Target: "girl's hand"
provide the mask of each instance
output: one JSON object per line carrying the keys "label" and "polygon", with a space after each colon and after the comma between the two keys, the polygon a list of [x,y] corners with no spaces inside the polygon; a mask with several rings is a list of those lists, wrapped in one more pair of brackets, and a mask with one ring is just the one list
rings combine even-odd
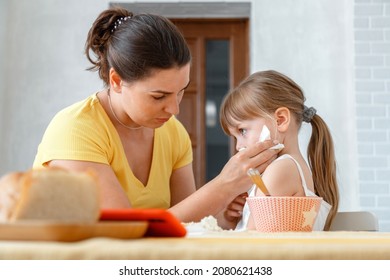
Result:
{"label": "girl's hand", "polygon": [[218,225],[222,228],[226,230],[235,229],[242,215],[242,212],[248,195],[246,192],[239,195],[232,200],[227,206],[227,207],[216,215],[215,216],[218,221]]}
{"label": "girl's hand", "polygon": [[224,216],[227,221],[237,221],[242,215],[244,206],[246,202],[246,197],[248,197],[248,193],[246,192],[237,196],[227,207],[227,208],[224,213]]}

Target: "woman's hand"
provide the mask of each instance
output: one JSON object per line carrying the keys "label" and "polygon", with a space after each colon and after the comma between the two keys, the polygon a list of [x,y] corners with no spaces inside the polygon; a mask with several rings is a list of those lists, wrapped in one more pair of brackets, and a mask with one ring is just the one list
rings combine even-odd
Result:
{"label": "woman's hand", "polygon": [[218,176],[220,181],[221,180],[228,186],[234,186],[234,191],[236,196],[241,193],[245,192],[251,187],[251,182],[247,174],[248,168],[256,168],[262,173],[265,169],[277,156],[280,150],[268,149],[275,145],[275,143],[271,141],[267,141],[263,142],[259,142],[237,153],[231,157]]}
{"label": "woman's hand", "polygon": [[[280,150],[268,150],[276,144],[271,141],[265,141],[251,146],[231,157],[218,176],[206,184],[191,195],[171,207],[169,210],[183,222],[194,222],[199,221],[204,217],[210,215],[221,217],[225,221],[224,212],[228,207],[239,195],[248,191],[252,185],[251,180],[247,174],[248,168],[257,168],[261,173],[277,156]],[[226,213],[231,217],[237,213],[230,212]]]}

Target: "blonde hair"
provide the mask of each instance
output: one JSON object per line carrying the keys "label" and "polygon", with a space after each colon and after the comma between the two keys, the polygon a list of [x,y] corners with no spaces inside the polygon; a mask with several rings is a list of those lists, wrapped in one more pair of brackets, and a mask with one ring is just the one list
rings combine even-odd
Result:
{"label": "blonde hair", "polygon": [[[234,127],[235,122],[261,117],[270,117],[279,107],[287,107],[300,129],[303,120],[305,108],[305,97],[302,90],[295,82],[288,77],[276,71],[270,70],[257,72],[251,75],[243,81],[235,88],[226,95],[221,105],[220,114],[220,120],[222,128],[227,135],[230,135],[228,128]],[[322,198],[332,206],[324,229],[329,230],[331,224],[337,212],[339,201],[338,185],[336,175],[336,165],[333,142],[329,129],[324,121],[318,114],[314,114],[310,122],[312,126],[312,132],[307,151],[308,160],[312,173],[314,184],[315,193]]]}

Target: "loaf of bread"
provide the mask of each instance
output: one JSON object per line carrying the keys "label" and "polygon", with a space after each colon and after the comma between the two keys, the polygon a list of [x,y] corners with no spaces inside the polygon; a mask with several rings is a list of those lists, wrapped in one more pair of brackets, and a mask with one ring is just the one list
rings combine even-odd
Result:
{"label": "loaf of bread", "polygon": [[90,223],[95,222],[99,219],[100,211],[100,198],[98,182],[95,176],[89,172],[82,173],[78,172],[73,172],[57,168],[44,168],[40,169],[33,169],[26,172],[15,172],[4,175],[0,180],[0,222],[12,222],[36,220],[63,223]]}

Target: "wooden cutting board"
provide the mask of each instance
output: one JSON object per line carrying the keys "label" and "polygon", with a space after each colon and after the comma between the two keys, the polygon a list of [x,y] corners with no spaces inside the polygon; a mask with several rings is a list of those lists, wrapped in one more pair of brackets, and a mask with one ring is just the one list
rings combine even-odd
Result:
{"label": "wooden cutting board", "polygon": [[38,241],[62,241],[67,242],[84,240],[84,239],[96,237],[103,237],[125,239],[140,238],[144,235],[148,227],[148,221],[137,221],[123,222],[105,221],[92,224],[59,224],[43,222],[29,222],[7,223],[0,224],[0,240]]}

